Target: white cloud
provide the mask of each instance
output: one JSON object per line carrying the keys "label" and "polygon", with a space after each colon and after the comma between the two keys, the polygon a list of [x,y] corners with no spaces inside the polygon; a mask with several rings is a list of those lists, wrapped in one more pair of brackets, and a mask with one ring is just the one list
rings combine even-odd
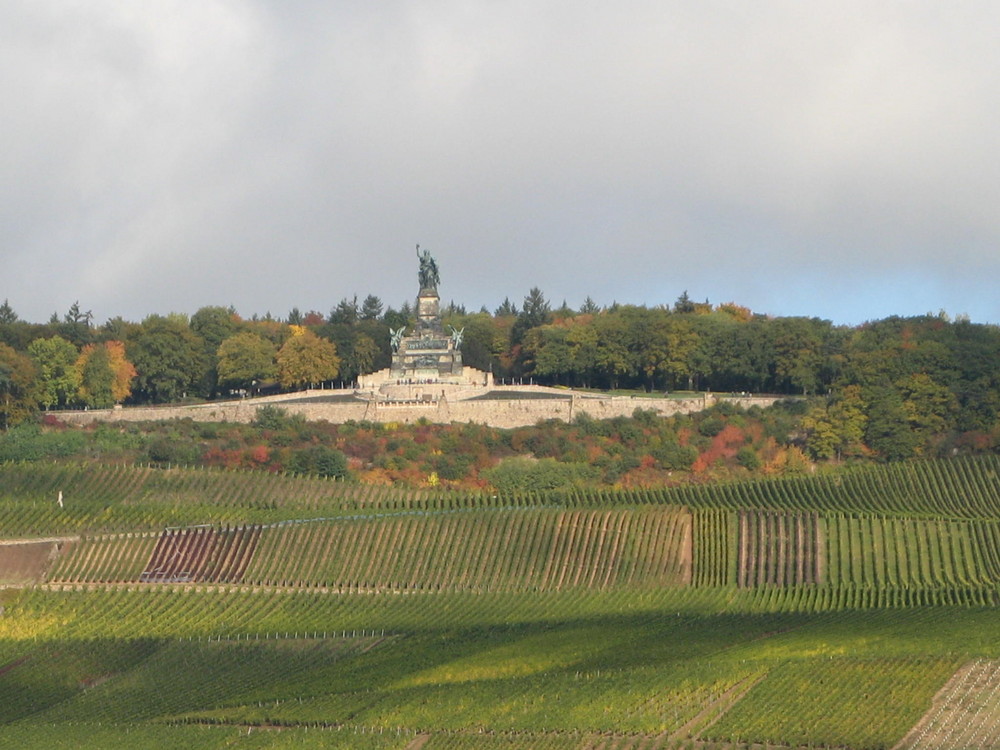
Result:
{"label": "white cloud", "polygon": [[412,245],[420,241],[441,256],[443,295],[476,307],[519,298],[536,284],[554,299],[670,303],[685,288],[696,298],[735,299],[767,312],[816,314],[845,321],[945,307],[997,322],[1000,310],[987,283],[998,270],[1000,171],[993,140],[1000,61],[992,36],[1000,11],[986,2],[944,7],[897,3],[503,3],[274,4],[246,1],[120,3],[20,2],[0,8],[0,66],[20,73],[1,81],[0,226],[6,281],[0,291],[24,317],[39,319],[78,300],[100,318],[232,303],[245,313],[331,306],[344,295],[375,293],[392,305],[415,293]]}

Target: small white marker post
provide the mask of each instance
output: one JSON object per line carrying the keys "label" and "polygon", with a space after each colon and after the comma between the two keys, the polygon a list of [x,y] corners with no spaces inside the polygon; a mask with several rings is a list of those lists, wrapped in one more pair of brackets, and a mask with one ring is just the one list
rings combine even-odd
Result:
{"label": "small white marker post", "polygon": [[63,493],[61,490],[58,492],[58,496],[57,501],[60,508],[64,508],[63,499]]}

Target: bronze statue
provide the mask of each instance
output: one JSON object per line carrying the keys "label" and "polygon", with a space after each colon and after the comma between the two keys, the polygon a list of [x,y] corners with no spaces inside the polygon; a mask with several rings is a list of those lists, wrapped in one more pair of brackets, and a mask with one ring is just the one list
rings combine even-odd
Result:
{"label": "bronze statue", "polygon": [[436,290],[440,279],[437,264],[427,249],[421,252],[419,244],[416,247],[418,258],[420,262],[419,277],[420,288],[425,289]]}
{"label": "bronze statue", "polygon": [[449,327],[452,331],[451,338],[454,343],[454,347],[457,349],[460,349],[462,344],[464,333],[465,328],[457,329],[453,326],[449,325]]}
{"label": "bronze statue", "polygon": [[398,351],[401,342],[405,334],[406,326],[402,326],[397,330],[395,330],[390,327],[390,339],[392,351]]}

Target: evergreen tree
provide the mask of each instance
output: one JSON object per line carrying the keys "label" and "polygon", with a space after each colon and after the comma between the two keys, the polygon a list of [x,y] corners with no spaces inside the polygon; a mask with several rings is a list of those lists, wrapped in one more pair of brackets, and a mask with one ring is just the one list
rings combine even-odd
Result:
{"label": "evergreen tree", "polygon": [[383,304],[380,298],[374,295],[369,294],[362,303],[360,314],[361,320],[376,320],[380,318],[383,312]]}
{"label": "evergreen tree", "polygon": [[576,315],[575,311],[569,307],[565,299],[564,299],[560,307],[554,311],[554,317],[564,319],[570,318]]}
{"label": "evergreen tree", "polygon": [[92,338],[91,331],[91,322],[93,318],[91,311],[82,311],[78,302],[74,302],[63,318],[63,322],[58,327],[60,335],[79,347],[89,343]]}
{"label": "evergreen tree", "polygon": [[6,298],[1,306],[0,304],[0,325],[9,325],[18,322],[18,317],[16,313],[10,305],[8,300]]}
{"label": "evergreen tree", "polygon": [[513,317],[517,316],[518,312],[517,308],[513,304],[506,296],[502,304],[495,310],[494,315],[496,317]]}
{"label": "evergreen tree", "polygon": [[344,362],[344,371],[340,374],[352,379],[358,376],[374,372],[376,359],[379,353],[379,349],[376,343],[369,335],[359,334],[354,340]]}
{"label": "evergreen tree", "polygon": [[207,396],[215,395],[218,384],[218,362],[217,353],[222,342],[236,334],[241,324],[234,307],[206,306],[199,309],[190,319],[189,326],[202,342],[202,354],[205,364],[204,378],[198,385],[201,393]]}
{"label": "evergreen tree", "polygon": [[397,311],[390,306],[382,317],[382,323],[389,328],[396,330],[401,327],[408,327],[411,323],[409,315],[401,311]]}
{"label": "evergreen tree", "polygon": [[356,294],[352,299],[343,298],[331,312],[329,318],[329,323],[336,325],[353,325],[358,321],[359,314]]}
{"label": "evergreen tree", "polygon": [[128,342],[128,355],[138,372],[135,391],[140,398],[157,403],[175,401],[194,391],[205,380],[210,364],[207,360],[204,341],[187,325],[176,319],[153,315],[143,322],[141,330]]}
{"label": "evergreen tree", "polygon": [[549,304],[539,288],[533,287],[524,299],[521,312],[519,313],[512,330],[512,344],[521,344],[526,333],[531,329],[551,322],[552,316]]}
{"label": "evergreen tree", "polygon": [[674,305],[674,312],[681,314],[692,313],[696,311],[696,305],[689,297],[687,290],[685,290],[676,301]]}

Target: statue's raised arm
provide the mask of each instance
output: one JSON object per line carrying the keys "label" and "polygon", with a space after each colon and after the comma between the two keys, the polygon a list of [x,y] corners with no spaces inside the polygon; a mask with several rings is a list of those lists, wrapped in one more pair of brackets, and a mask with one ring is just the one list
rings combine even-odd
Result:
{"label": "statue's raised arm", "polygon": [[419,277],[420,289],[432,289],[436,290],[440,280],[437,265],[435,261],[428,250],[421,251],[419,244],[416,247],[418,258],[420,262]]}

